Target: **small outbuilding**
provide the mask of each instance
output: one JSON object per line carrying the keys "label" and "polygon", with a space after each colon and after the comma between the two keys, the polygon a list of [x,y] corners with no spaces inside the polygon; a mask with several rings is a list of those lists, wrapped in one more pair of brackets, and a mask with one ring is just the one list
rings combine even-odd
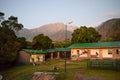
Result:
{"label": "small outbuilding", "polygon": [[20,63],[27,64],[31,63],[40,64],[40,63],[45,61],[45,56],[46,52],[42,50],[37,50],[27,49],[23,49],[23,50],[19,52],[19,60],[18,58],[19,62]]}

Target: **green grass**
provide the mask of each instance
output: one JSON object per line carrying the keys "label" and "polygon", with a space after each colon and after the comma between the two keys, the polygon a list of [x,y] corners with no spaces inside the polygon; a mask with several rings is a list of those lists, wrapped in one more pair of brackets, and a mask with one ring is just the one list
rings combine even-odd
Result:
{"label": "green grass", "polygon": [[60,73],[56,75],[57,80],[74,80],[75,73],[76,74],[80,74],[92,77],[98,77],[103,80],[120,80],[120,75],[119,77],[120,71],[107,70],[95,69],[88,69],[87,66],[87,61],[68,61],[67,64],[67,70],[68,71],[64,72],[64,60],[49,60],[39,65],[33,66],[32,64],[20,66],[17,66],[4,71],[0,72],[4,77],[4,80],[30,80],[34,72],[40,72],[38,71],[45,72],[53,72],[53,70],[52,70],[54,65],[58,67],[60,69],[54,72]]}

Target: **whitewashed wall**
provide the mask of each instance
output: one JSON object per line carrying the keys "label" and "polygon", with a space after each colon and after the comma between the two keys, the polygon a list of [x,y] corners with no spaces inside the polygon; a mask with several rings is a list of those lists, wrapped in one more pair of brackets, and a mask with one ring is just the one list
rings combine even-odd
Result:
{"label": "whitewashed wall", "polygon": [[90,49],[90,55],[96,55],[96,51],[98,54],[97,58],[98,56],[99,58],[99,53],[100,55],[99,50],[100,49]]}
{"label": "whitewashed wall", "polygon": [[[37,54],[32,54],[30,60],[30,62],[32,62],[32,58],[34,58],[34,62],[39,62],[43,62],[44,60],[44,55],[40,54],[41,55]],[[39,61],[38,61],[38,57],[39,57]]]}
{"label": "whitewashed wall", "polygon": [[[103,58],[112,58],[113,52],[112,54],[108,54],[108,51],[109,49],[102,49],[103,54]],[[110,50],[111,50],[112,49],[110,49]]]}

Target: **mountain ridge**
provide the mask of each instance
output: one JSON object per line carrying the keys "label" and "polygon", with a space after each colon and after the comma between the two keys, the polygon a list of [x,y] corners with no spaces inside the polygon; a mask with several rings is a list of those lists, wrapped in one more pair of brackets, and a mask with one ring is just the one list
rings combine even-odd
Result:
{"label": "mountain ridge", "polygon": [[[66,25],[63,23],[52,23],[50,24],[46,24],[37,28],[29,29],[23,28],[25,29],[20,30],[18,35],[16,36],[20,37],[24,37],[27,39],[25,40],[32,41],[33,37],[39,34],[44,34],[46,36],[50,37],[50,39],[52,39],[54,41],[64,41],[65,37],[65,29]],[[72,32],[78,27],[72,26],[67,25],[67,39],[71,39],[72,35]]]}
{"label": "mountain ridge", "polygon": [[[46,24],[37,28],[31,29],[27,29],[25,28],[20,31],[19,32],[17,35],[19,37],[24,37],[27,39],[25,40],[32,41],[33,37],[39,34],[44,34],[44,35],[49,37],[52,41],[64,41],[65,39],[65,29],[66,25],[63,23],[53,23],[49,24]],[[102,36],[101,40],[99,41],[117,41],[115,40],[114,39],[114,38],[119,40],[120,40],[120,39],[118,39],[120,34],[120,18],[113,18],[108,20],[107,20],[100,24],[99,26],[95,27],[95,28]],[[69,41],[72,37],[72,32],[79,27],[67,25],[67,39],[69,39]]]}
{"label": "mountain ridge", "polygon": [[97,27],[97,31],[102,35],[101,40],[102,41],[116,41],[120,40],[120,36],[119,38],[120,34],[120,18],[113,18],[111,19],[110,19],[104,22],[100,25]]}

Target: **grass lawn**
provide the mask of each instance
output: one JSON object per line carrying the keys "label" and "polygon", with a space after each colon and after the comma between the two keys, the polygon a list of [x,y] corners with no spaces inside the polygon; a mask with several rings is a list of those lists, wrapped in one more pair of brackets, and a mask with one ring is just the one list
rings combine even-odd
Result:
{"label": "grass lawn", "polygon": [[8,69],[4,71],[0,71],[0,74],[2,74],[4,78],[4,80],[30,80],[34,72],[53,72],[53,70],[52,70],[54,65],[58,67],[60,69],[54,72],[60,73],[56,75],[57,80],[74,80],[75,73],[76,74],[80,74],[92,77],[97,77],[101,79],[102,80],[120,80],[120,71],[107,70],[93,69],[88,69],[87,66],[87,61],[67,61],[67,70],[68,71],[64,72],[64,60],[49,60],[39,65],[33,66],[32,64],[26,65],[18,66]]}

